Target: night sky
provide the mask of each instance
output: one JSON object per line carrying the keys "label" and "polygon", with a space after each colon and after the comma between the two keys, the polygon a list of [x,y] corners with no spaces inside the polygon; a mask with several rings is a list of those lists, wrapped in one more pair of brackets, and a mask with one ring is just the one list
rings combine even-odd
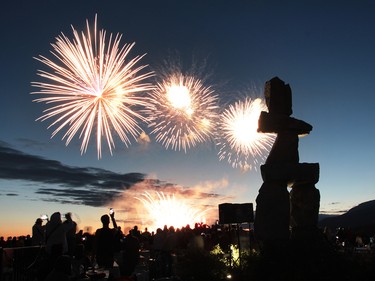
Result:
{"label": "night sky", "polygon": [[188,68],[193,64],[205,68],[206,82],[214,88],[223,107],[243,97],[263,97],[264,83],[276,75],[291,87],[293,96],[293,117],[306,121],[314,127],[310,135],[300,139],[299,146],[300,162],[320,163],[320,181],[316,186],[321,192],[321,212],[340,213],[358,204],[375,198],[373,175],[375,151],[373,143],[375,135],[374,119],[375,88],[373,83],[375,76],[375,3],[371,1],[111,1],[20,1],[16,0],[1,4],[0,13],[1,33],[0,58],[1,71],[0,151],[0,236],[29,234],[36,217],[45,213],[50,215],[56,211],[73,213],[81,228],[99,225],[101,215],[111,207],[116,207],[118,220],[130,225],[138,223],[136,208],[139,204],[135,198],[147,188],[157,186],[159,191],[172,192],[192,200],[200,206],[216,206],[220,203],[254,203],[262,182],[259,168],[246,172],[233,168],[225,161],[219,161],[217,147],[211,143],[200,144],[186,152],[167,150],[152,138],[148,144],[134,142],[128,147],[118,140],[112,156],[104,146],[102,159],[98,160],[95,141],[91,141],[87,153],[81,156],[78,136],[66,147],[61,133],[51,139],[52,129],[47,129],[49,122],[35,121],[48,106],[33,102],[31,82],[43,80],[37,74],[37,70],[47,68],[33,57],[41,55],[51,58],[51,45],[61,33],[72,38],[71,26],[80,31],[85,31],[86,19],[92,24],[97,13],[99,28],[113,34],[122,33],[122,43],[136,43],[129,56],[146,55],[142,60],[151,70],[159,67],[165,59],[176,56]]}

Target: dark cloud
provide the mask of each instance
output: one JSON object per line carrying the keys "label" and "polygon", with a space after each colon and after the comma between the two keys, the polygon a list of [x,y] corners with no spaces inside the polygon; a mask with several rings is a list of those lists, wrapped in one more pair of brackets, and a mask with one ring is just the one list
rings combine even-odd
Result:
{"label": "dark cloud", "polygon": [[[64,203],[73,203],[94,206],[103,206],[112,201],[124,191],[133,185],[144,180],[145,175],[140,173],[135,173],[121,174],[102,169],[90,167],[83,168],[67,166],[58,161],[50,160],[37,156],[24,153],[9,146],[6,142],[0,141],[0,178],[10,180],[22,180],[42,184],[52,184],[58,188],[39,188],[35,193],[46,195],[48,201]],[[8,194],[8,196],[14,196],[17,194]]]}
{"label": "dark cloud", "polygon": [[[155,179],[146,178],[146,175],[141,173],[133,173],[121,174],[99,168],[87,167],[74,167],[65,165],[58,161],[46,159],[42,157],[28,154],[13,148],[7,143],[0,141],[0,179],[13,180],[21,180],[30,183],[36,183],[41,186],[34,192],[41,196],[41,200],[63,204],[67,203],[84,205],[96,207],[105,206],[119,201],[128,202],[128,197],[135,201],[134,197],[139,196],[146,191],[157,191],[163,192],[167,195],[175,195],[182,198],[188,198],[192,200],[218,200],[223,199],[222,196],[214,192],[206,185],[202,188],[188,188],[175,184]],[[7,196],[19,196],[14,193],[8,193]],[[121,206],[122,210],[126,207]]]}
{"label": "dark cloud", "polygon": [[13,193],[10,193],[6,194],[6,196],[18,196],[18,194]]}

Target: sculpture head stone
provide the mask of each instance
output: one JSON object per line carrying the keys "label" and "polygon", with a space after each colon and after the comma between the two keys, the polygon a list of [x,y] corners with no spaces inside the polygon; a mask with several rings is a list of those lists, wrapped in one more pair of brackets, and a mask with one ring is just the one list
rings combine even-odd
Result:
{"label": "sculpture head stone", "polygon": [[282,80],[277,77],[275,77],[265,83],[265,88],[264,93],[269,113],[274,114],[280,114],[289,116],[293,114],[292,107],[292,93],[289,84],[285,84]]}

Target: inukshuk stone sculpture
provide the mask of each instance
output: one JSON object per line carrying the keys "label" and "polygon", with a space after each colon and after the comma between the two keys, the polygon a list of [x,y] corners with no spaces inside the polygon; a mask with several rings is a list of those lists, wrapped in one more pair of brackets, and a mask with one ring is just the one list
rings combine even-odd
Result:
{"label": "inukshuk stone sculpture", "polygon": [[[261,173],[263,182],[256,200],[256,212],[254,228],[256,238],[264,252],[273,254],[277,252],[284,251],[289,244],[290,238],[302,241],[317,233],[313,230],[317,229],[320,199],[319,191],[314,187],[319,179],[319,163],[299,163],[299,155],[298,148],[299,136],[309,134],[312,129],[311,125],[303,121],[290,117],[292,113],[292,96],[290,87],[277,77],[265,83],[265,96],[268,112],[261,112],[257,131],[265,133],[276,133],[277,136],[265,164],[261,166]],[[287,187],[292,188],[290,194]]]}

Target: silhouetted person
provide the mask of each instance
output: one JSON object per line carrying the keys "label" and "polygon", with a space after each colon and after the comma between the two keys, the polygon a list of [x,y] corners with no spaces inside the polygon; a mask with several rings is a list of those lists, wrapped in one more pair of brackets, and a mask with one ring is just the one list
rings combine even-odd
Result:
{"label": "silhouetted person", "polygon": [[161,228],[156,229],[156,233],[153,238],[152,251],[152,256],[154,257],[155,261],[155,268],[156,272],[155,273],[156,277],[165,277],[166,270],[166,258],[164,249],[164,245],[166,241],[167,237],[167,233],[166,231],[161,229]]}
{"label": "silhouetted person", "polygon": [[68,250],[68,253],[71,257],[74,256],[76,247],[76,236],[77,226],[76,222],[72,220],[71,213],[69,212],[70,213],[66,213],[65,216],[66,220],[63,223],[64,227],[65,227]]}
{"label": "silhouetted person", "polygon": [[37,218],[32,228],[32,245],[36,246],[39,245],[44,245],[45,241],[45,226],[42,225],[43,221],[41,218]]}
{"label": "silhouetted person", "polygon": [[56,258],[59,256],[68,252],[68,249],[66,235],[66,230],[62,223],[61,216],[60,212],[56,212],[52,214],[49,222],[46,225],[46,252],[54,258]]}
{"label": "silhouetted person", "polygon": [[32,246],[32,240],[30,235],[29,234],[25,236],[24,245],[25,247],[29,247]]}
{"label": "silhouetted person", "polygon": [[12,248],[13,246],[13,238],[12,236],[8,236],[6,242],[5,248]]}
{"label": "silhouetted person", "polygon": [[117,229],[117,225],[114,218],[114,212],[111,217],[114,227],[113,229],[109,228],[110,221],[110,217],[108,215],[104,215],[101,217],[102,227],[96,230],[95,237],[94,248],[96,261],[99,267],[106,267],[108,268],[113,267],[115,248],[115,242]]}
{"label": "silhouetted person", "polygon": [[136,237],[140,242],[141,238],[141,232],[139,230],[137,225],[135,225],[132,230],[131,232],[132,232],[131,234]]}
{"label": "silhouetted person", "polygon": [[163,246],[163,253],[165,257],[165,276],[170,277],[172,273],[172,262],[173,264],[172,253],[176,250],[177,244],[178,246],[177,238],[174,227],[172,225],[168,230],[165,242]]}
{"label": "silhouetted person", "polygon": [[17,237],[15,236],[13,236],[11,242],[12,247],[11,245],[12,248],[19,246],[17,244]]}
{"label": "silhouetted person", "polygon": [[2,235],[0,238],[0,246],[1,248],[5,248],[6,246],[6,242],[4,237]]}
{"label": "silhouetted person", "polygon": [[123,232],[122,231],[120,226],[117,226],[117,231],[115,233],[114,252],[115,250],[115,259],[120,257],[121,255],[122,243],[124,236]]}
{"label": "silhouetted person", "polygon": [[136,237],[137,233],[133,228],[125,238],[123,244],[123,258],[122,275],[127,276],[131,276],[135,269],[139,261],[140,254],[139,252],[140,248],[140,244],[139,239]]}
{"label": "silhouetted person", "polygon": [[149,250],[150,248],[150,246],[152,242],[152,237],[150,232],[149,232],[147,227],[146,226],[144,233],[143,231],[141,235],[142,239],[141,241],[143,244],[143,249]]}

